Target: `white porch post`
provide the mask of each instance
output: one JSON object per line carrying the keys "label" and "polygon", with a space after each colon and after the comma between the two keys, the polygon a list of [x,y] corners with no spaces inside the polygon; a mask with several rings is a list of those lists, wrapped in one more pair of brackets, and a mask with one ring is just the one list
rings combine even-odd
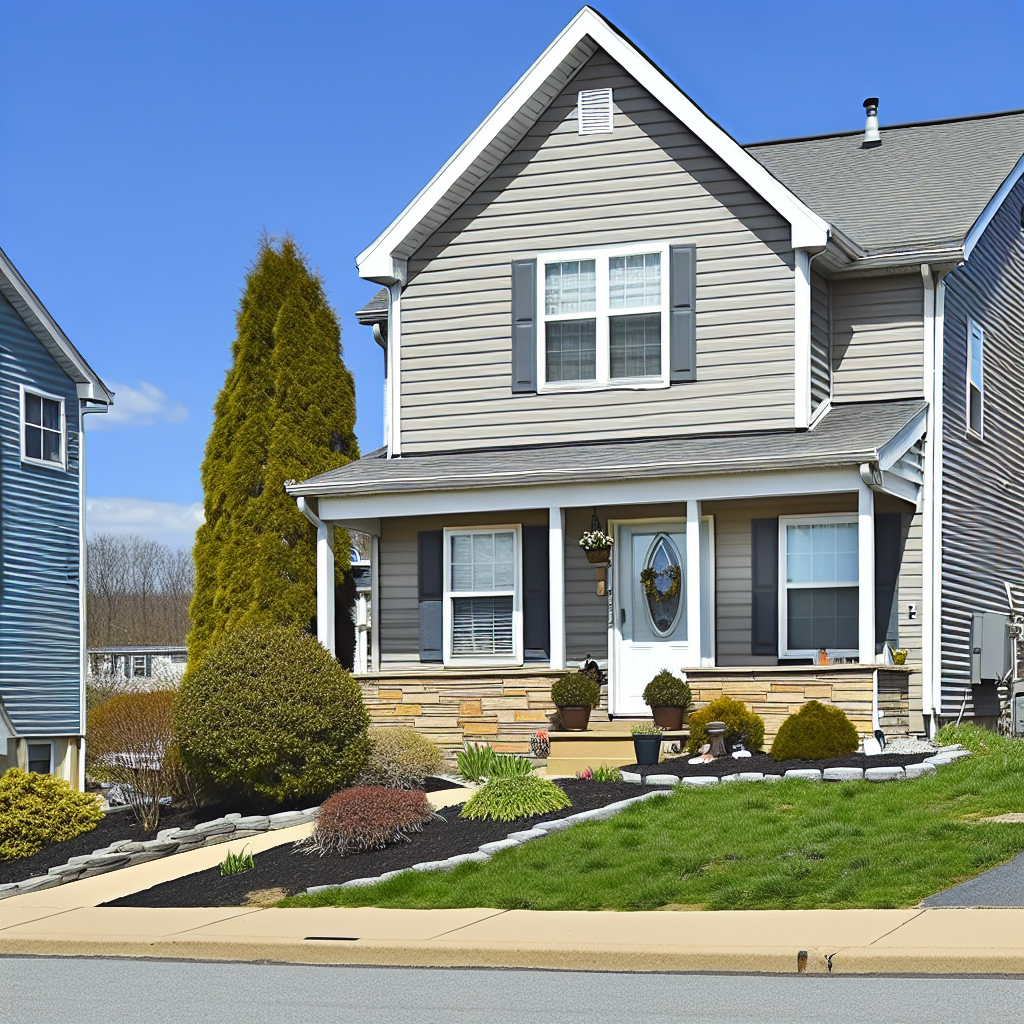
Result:
{"label": "white porch post", "polygon": [[370,654],[373,672],[381,672],[381,646],[380,625],[381,621],[380,606],[380,537],[374,533],[371,537],[371,591],[369,613],[369,625],[371,637],[371,649]]}
{"label": "white porch post", "polygon": [[687,619],[687,640],[691,652],[690,663],[695,667],[701,666],[701,583],[700,548],[701,502],[691,499],[686,502],[687,521],[686,526],[686,597]]}
{"label": "white porch post", "polygon": [[559,506],[550,506],[549,511],[549,594],[550,668],[561,669],[565,668],[564,562],[564,510]]}
{"label": "white porch post", "polygon": [[322,522],[317,529],[317,638],[333,657],[336,653],[335,634],[335,577],[334,532],[333,524]]}
{"label": "white porch post", "polygon": [[875,612],[874,495],[872,490],[862,482],[858,494],[858,563],[859,623],[859,659],[862,664],[874,664],[876,660],[875,647]]}

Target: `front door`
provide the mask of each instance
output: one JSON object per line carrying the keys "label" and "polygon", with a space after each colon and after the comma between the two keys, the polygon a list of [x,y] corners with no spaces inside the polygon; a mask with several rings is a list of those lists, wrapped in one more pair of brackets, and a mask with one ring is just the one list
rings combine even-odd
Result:
{"label": "front door", "polygon": [[687,611],[686,522],[653,523],[618,526],[615,582],[613,588],[613,642],[615,653],[612,677],[611,712],[617,715],[645,716],[650,713],[642,698],[644,687],[659,671],[666,668],[677,675],[684,666],[701,663],[691,657],[687,633]]}

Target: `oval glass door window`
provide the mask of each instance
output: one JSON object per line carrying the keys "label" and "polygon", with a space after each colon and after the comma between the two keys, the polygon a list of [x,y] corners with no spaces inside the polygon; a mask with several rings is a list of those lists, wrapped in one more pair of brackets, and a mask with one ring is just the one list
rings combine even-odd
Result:
{"label": "oval glass door window", "polygon": [[[663,637],[671,633],[680,612],[683,582],[680,556],[675,546],[666,535],[657,536],[650,549],[645,568],[654,571],[653,585],[662,599],[655,598],[645,588],[646,608],[653,630]],[[674,586],[676,592],[667,597]]]}

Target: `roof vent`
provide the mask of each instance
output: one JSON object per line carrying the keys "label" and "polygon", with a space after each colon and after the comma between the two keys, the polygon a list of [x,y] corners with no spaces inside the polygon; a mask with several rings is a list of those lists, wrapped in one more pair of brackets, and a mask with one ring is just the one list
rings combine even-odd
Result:
{"label": "roof vent", "polygon": [[612,88],[584,90],[578,93],[578,135],[586,135],[612,133],[613,127]]}
{"label": "roof vent", "polygon": [[866,111],[866,123],[862,148],[870,148],[882,145],[877,114],[879,102],[879,98],[869,98],[864,100],[863,105]]}

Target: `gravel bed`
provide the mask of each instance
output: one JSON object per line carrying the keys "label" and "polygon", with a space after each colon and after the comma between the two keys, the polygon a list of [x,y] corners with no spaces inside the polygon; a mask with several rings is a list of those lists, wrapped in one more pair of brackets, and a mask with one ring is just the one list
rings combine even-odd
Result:
{"label": "gravel bed", "polygon": [[688,764],[688,756],[668,759],[657,765],[624,765],[621,771],[643,775],[674,775],[678,777],[709,776],[721,777],[740,772],[754,772],[783,775],[787,770],[804,769],[822,769],[834,767],[848,767],[865,769],[875,767],[892,767],[918,763],[933,754],[934,750],[925,752],[870,755],[856,753],[828,759],[775,761],[767,753],[753,754],[748,758],[719,757],[710,762],[693,765]]}
{"label": "gravel bed", "polygon": [[242,874],[222,877],[216,867],[170,881],[103,905],[125,907],[186,907],[237,906],[250,904],[250,895],[267,890],[280,890],[279,898],[304,892],[307,887],[338,883],[475,851],[481,844],[504,839],[511,832],[528,829],[536,822],[558,818],[633,797],[652,788],[626,783],[599,783],[583,780],[557,780],[571,800],[573,806],[547,815],[502,822],[458,818],[460,807],[445,808],[440,812],[444,819],[425,824],[423,833],[413,834],[410,841],[379,850],[341,856],[306,854],[289,843],[255,855],[255,868]]}

